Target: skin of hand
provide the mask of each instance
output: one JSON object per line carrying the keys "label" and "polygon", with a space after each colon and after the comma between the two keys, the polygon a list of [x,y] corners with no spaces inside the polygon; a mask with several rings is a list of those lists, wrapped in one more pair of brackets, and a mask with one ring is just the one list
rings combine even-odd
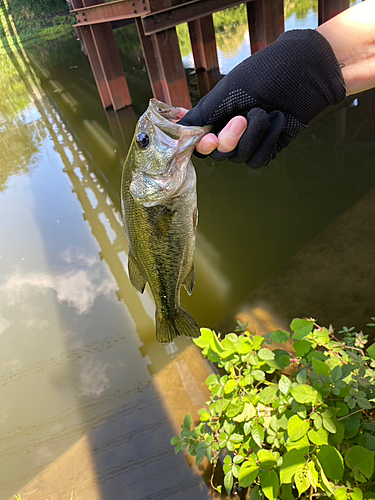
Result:
{"label": "skin of hand", "polygon": [[[367,0],[344,11],[316,29],[329,41],[338,61],[342,66],[342,72],[346,86],[348,96],[375,87],[375,0]],[[205,135],[196,146],[196,150],[201,154],[208,155],[216,148],[223,153],[233,151],[247,127],[247,120],[242,116],[236,116],[230,120],[217,136],[211,133]]]}

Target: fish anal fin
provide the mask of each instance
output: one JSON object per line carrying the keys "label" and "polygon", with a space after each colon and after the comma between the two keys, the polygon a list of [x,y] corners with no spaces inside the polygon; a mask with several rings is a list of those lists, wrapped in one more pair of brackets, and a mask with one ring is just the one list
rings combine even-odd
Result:
{"label": "fish anal fin", "polygon": [[143,293],[146,285],[146,281],[141,274],[141,273],[137,264],[135,258],[131,252],[129,252],[128,259],[128,264],[129,278],[132,285],[135,289],[141,293]]}
{"label": "fish anal fin", "polygon": [[154,224],[154,231],[157,238],[160,239],[165,238],[169,231],[173,221],[176,211],[167,207],[168,206],[164,205],[155,219]]}
{"label": "fish anal fin", "polygon": [[190,295],[191,295],[193,291],[195,283],[195,275],[194,270],[194,266],[193,264],[190,270],[183,283],[184,286],[189,296]]}

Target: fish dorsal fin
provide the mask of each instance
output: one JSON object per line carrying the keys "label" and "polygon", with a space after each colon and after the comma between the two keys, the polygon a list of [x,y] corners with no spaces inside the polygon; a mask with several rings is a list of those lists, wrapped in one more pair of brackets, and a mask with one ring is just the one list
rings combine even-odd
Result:
{"label": "fish dorsal fin", "polygon": [[183,284],[189,296],[190,295],[191,295],[193,291],[195,283],[195,277],[194,268],[194,264],[193,264],[188,274],[185,279],[185,280]]}
{"label": "fish dorsal fin", "polygon": [[141,293],[143,293],[145,288],[146,282],[146,281],[141,274],[141,273],[134,257],[131,250],[130,251],[128,257],[128,264],[129,278],[133,287]]}

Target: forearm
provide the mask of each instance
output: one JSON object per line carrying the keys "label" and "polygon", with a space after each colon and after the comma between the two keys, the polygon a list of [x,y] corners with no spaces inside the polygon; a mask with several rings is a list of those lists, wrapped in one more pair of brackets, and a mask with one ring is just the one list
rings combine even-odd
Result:
{"label": "forearm", "polygon": [[317,29],[330,43],[338,61],[342,66],[342,72],[346,85],[346,93],[349,95],[360,92],[375,87],[375,0],[367,0],[343,12],[320,26]]}

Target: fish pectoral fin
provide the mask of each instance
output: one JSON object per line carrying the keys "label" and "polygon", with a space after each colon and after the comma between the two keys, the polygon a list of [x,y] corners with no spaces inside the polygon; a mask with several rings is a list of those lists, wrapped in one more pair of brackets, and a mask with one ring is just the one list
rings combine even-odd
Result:
{"label": "fish pectoral fin", "polygon": [[141,274],[141,273],[134,257],[132,253],[130,251],[129,253],[128,260],[128,264],[129,278],[131,283],[133,287],[141,293],[143,293],[146,285],[146,281]]}
{"label": "fish pectoral fin", "polygon": [[176,211],[167,207],[168,206],[163,206],[159,213],[155,219],[154,224],[154,232],[157,238],[160,239],[164,238],[168,233],[172,224]]}
{"label": "fish pectoral fin", "polygon": [[195,283],[195,275],[194,270],[194,266],[193,264],[190,270],[183,283],[184,286],[189,296],[190,295],[191,295],[193,291]]}

